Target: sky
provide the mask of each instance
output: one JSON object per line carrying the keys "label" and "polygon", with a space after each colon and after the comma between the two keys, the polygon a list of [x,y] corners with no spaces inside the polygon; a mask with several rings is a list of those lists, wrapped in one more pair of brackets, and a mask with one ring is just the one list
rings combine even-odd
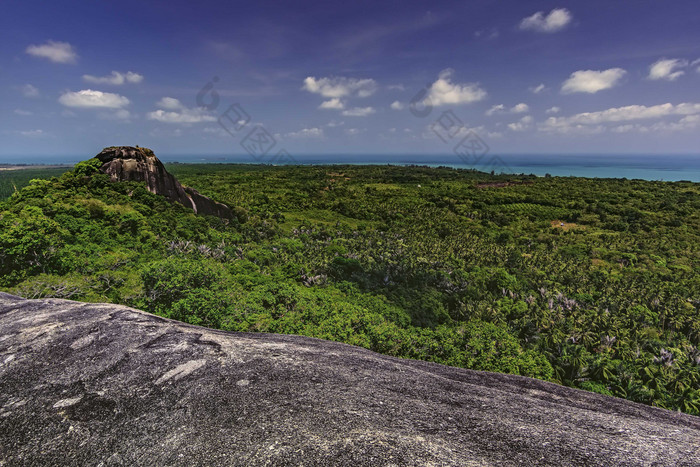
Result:
{"label": "sky", "polygon": [[0,162],[49,155],[92,156],[108,145],[138,145],[152,148],[159,155],[187,154],[277,156],[288,154],[450,154],[460,143],[477,141],[497,154],[640,154],[660,157],[669,154],[700,154],[700,4],[695,1],[553,1],[491,0],[469,1],[328,1],[324,2],[218,1],[3,1],[0,22]]}

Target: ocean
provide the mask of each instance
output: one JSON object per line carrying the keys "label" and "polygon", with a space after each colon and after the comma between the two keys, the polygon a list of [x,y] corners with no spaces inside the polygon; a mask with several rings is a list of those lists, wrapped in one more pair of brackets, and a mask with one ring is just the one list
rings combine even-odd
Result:
{"label": "ocean", "polygon": [[[517,174],[526,174],[599,178],[621,178],[663,181],[674,181],[685,180],[700,182],[700,155],[584,155],[497,155],[498,159],[488,154],[481,159],[478,164],[468,164],[455,155],[339,155],[292,155],[287,161],[279,161],[267,156],[257,159],[247,155],[176,155],[158,154],[159,158],[164,162],[197,163],[265,163],[318,165],[325,164],[365,164],[380,165],[387,164],[406,165],[447,166],[455,168],[470,168],[490,172],[494,167],[497,173],[502,171]],[[73,164],[86,158],[66,156],[34,156],[32,157],[1,157],[0,163],[11,164],[25,163],[34,164]]]}
{"label": "ocean", "polygon": [[[365,164],[380,165],[384,164],[442,166],[490,171],[494,167],[508,173],[562,176],[569,176],[599,178],[621,178],[663,181],[674,181],[685,180],[700,182],[700,155],[639,156],[629,155],[504,155],[497,156],[504,165],[494,164],[496,159],[489,155],[482,157],[477,165],[463,162],[457,155],[384,155],[334,155],[330,156],[312,155],[293,155],[293,161],[279,162],[281,164]],[[166,156],[160,157],[164,162],[201,163],[276,163],[272,157],[257,160],[248,155],[228,156]]]}

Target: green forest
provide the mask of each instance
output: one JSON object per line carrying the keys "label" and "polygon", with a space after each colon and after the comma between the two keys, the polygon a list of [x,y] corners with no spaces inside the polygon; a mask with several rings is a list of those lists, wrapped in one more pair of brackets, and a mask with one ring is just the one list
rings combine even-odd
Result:
{"label": "green forest", "polygon": [[147,191],[139,182],[112,182],[97,170],[93,159],[66,172],[23,175],[0,172],[0,289],[28,298],[56,297],[82,301],[119,303],[189,323],[232,331],[286,333],[340,341],[398,357],[424,360],[460,367],[522,375],[700,416],[700,183],[498,175],[466,170],[412,166],[301,166],[170,164],[166,168],[184,184],[233,208],[236,218],[229,222],[202,216]]}

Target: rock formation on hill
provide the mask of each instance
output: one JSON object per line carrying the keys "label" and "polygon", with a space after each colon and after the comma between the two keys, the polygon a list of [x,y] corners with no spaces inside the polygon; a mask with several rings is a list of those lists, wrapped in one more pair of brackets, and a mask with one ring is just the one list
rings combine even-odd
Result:
{"label": "rock formation on hill", "polygon": [[176,322],[123,306],[81,303],[56,299],[26,300],[0,292],[0,465],[485,465],[700,465],[700,418],[522,377],[480,372],[384,356],[349,345],[296,336],[221,332]]}
{"label": "rock formation on hill", "polygon": [[202,195],[192,188],[182,186],[176,178],[166,170],[163,164],[150,149],[126,146],[106,148],[95,157],[103,163],[100,170],[109,175],[113,181],[140,181],[145,182],[149,191],[166,197],[185,206],[193,209],[196,213],[215,216],[226,219],[231,219],[234,215],[229,207],[221,203],[216,202]]}

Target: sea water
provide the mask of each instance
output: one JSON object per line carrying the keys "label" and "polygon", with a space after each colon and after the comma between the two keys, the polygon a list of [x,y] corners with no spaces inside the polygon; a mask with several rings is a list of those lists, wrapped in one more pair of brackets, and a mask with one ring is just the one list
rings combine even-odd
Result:
{"label": "sea water", "polygon": [[[500,160],[498,167],[502,167],[504,172],[519,174],[525,174],[598,178],[622,178],[667,181],[688,180],[700,183],[700,155],[599,155],[538,155],[532,154],[510,155],[484,155],[477,164],[467,164],[456,155],[395,155],[391,154],[313,155],[294,154],[285,161],[276,160],[273,156],[256,158],[246,154],[232,155],[177,155],[159,154],[159,158],[164,162],[197,163],[250,163],[319,165],[324,164],[361,164],[380,165],[384,164],[442,166],[490,171],[497,156]],[[13,164],[75,164],[86,157],[58,156],[3,157],[0,163]]]}

